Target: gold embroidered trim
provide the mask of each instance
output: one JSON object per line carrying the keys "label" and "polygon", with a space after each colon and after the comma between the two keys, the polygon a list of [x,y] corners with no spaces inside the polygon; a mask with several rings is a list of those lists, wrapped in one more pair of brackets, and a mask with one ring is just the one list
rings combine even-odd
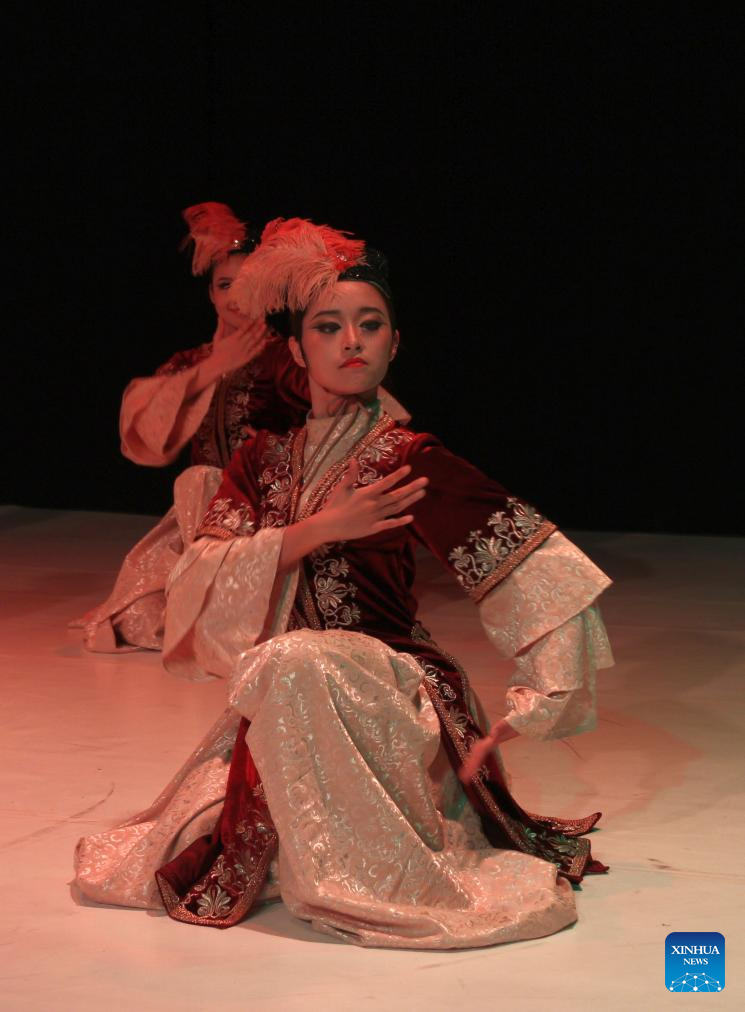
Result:
{"label": "gold embroidered trim", "polygon": [[416,643],[423,643],[430,646],[445,659],[451,663],[460,676],[465,704],[468,708],[471,701],[471,692],[469,679],[465,670],[455,657],[446,651],[434,640],[429,632],[418,621],[412,628],[410,633],[412,641]]}
{"label": "gold embroidered trim", "polygon": [[300,476],[302,472],[304,452],[308,434],[307,426],[294,435],[291,450],[291,469],[292,491],[289,507],[287,521],[288,525],[292,524],[295,520],[299,498],[301,493],[301,487]]}
{"label": "gold embroidered trim", "polygon": [[269,866],[277,848],[278,838],[274,832],[267,837],[266,844],[256,868],[249,878],[246,888],[225,918],[210,918],[197,915],[182,906],[182,901],[168,881],[157,870],[154,876],[168,917],[180,922],[220,928],[230,927],[239,922],[251,909],[265,881]]}
{"label": "gold embroidered trim", "polygon": [[397,423],[388,414],[384,414],[367,434],[360,439],[347,453],[342,459],[331,465],[320,480],[297,519],[299,520],[306,519],[314,513],[334,486],[341,478],[351,459],[357,458],[385,432],[391,428],[396,427]]}
{"label": "gold embroidered trim", "polygon": [[527,556],[544,542],[557,528],[555,524],[549,521],[544,521],[536,532],[527,539],[517,548],[482,581],[479,585],[469,592],[469,596],[478,604],[487,593],[506,578]]}
{"label": "gold embroidered trim", "polygon": [[286,526],[291,522],[290,516],[295,488],[296,476],[295,461],[297,453],[298,436],[303,443],[304,439],[302,431],[294,430],[286,437],[269,434],[258,462],[258,479],[262,509],[260,523],[261,528]]}
{"label": "gold embroidered trim", "polygon": [[565,819],[561,817],[545,816],[530,812],[525,810],[527,815],[534,821],[547,826],[553,830],[568,836],[582,835],[590,831],[601,817],[602,813],[598,812],[592,814],[581,819]]}
{"label": "gold embroidered trim", "polygon": [[299,579],[297,597],[301,600],[303,608],[303,612],[296,608],[295,610],[300,618],[304,620],[304,627],[310,628],[317,631],[323,630],[317,610],[315,601],[309,585],[307,576],[304,564],[301,564],[299,572]]}
{"label": "gold embroidered trim", "polygon": [[200,522],[198,529],[198,535],[218,527],[223,529],[231,536],[249,536],[255,534],[255,517],[254,512],[250,504],[244,503],[233,505],[234,500],[224,497],[214,499]]}
{"label": "gold embroidered trim", "polygon": [[200,525],[197,530],[195,536],[195,540],[203,536],[209,536],[224,540],[231,540],[238,536],[237,534],[217,525],[208,524],[204,526]]}

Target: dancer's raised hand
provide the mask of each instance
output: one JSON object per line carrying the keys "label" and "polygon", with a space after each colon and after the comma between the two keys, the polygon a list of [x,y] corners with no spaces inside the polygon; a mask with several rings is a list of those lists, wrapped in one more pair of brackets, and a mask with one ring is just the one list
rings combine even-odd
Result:
{"label": "dancer's raised hand", "polygon": [[232,372],[256,358],[263,350],[269,338],[269,332],[263,320],[248,320],[245,324],[228,336],[215,343],[210,357],[210,361],[215,372],[222,373]]}
{"label": "dancer's raised hand", "polygon": [[398,488],[393,488],[411,472],[411,466],[405,465],[386,477],[368,486],[354,488],[360,472],[357,460],[352,460],[343,477],[328,498],[322,510],[286,528],[283,535],[278,567],[280,572],[286,572],[304,557],[325,544],[362,538],[381,531],[403,526],[413,521],[413,515],[404,512],[425,495],[426,477],[419,478]]}
{"label": "dancer's raised hand", "polygon": [[354,487],[359,475],[359,464],[354,458],[350,463],[344,476],[333,491],[318,516],[328,534],[327,541],[354,540],[411,523],[415,517],[406,511],[426,494],[427,477],[422,477],[395,488],[411,471],[410,465],[404,465],[384,478],[359,488]]}

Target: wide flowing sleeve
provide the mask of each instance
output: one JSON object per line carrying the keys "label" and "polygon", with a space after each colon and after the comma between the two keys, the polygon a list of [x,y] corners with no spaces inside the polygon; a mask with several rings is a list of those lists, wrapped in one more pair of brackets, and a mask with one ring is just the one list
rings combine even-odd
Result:
{"label": "wide flowing sleeve", "polygon": [[197,540],[188,548],[172,572],[168,585],[163,657],[164,666],[174,674],[198,680],[227,676],[242,653],[267,637],[284,630],[294,594],[291,585],[296,576],[277,579],[283,532],[281,527],[259,528],[257,519],[259,502],[254,469],[254,441],[249,441],[232,457],[221,484],[197,530]]}
{"label": "wide flowing sleeve", "polygon": [[610,579],[558,530],[519,565],[510,576],[486,595],[479,606],[481,620],[488,636],[502,658],[515,660],[515,669],[509,680],[506,698],[506,719],[516,731],[541,740],[562,738],[592,730],[596,723],[595,675],[597,670],[613,665],[613,657],[596,599],[610,585]]}
{"label": "wide flowing sleeve", "polygon": [[163,466],[172,462],[196,432],[208,411],[217,383],[210,384],[194,396],[190,395],[190,387],[202,361],[209,356],[211,345],[207,344],[187,352],[180,352],[159,368],[153,376],[135,379],[125,388],[120,413],[120,433],[122,454],[136,463],[148,466]]}
{"label": "wide flowing sleeve", "polygon": [[429,435],[414,438],[405,459],[413,467],[411,477],[428,476],[427,494],[413,509],[412,533],[446,566],[477,605],[486,634],[502,658],[514,660],[516,667],[507,691],[506,719],[516,731],[539,739],[560,738],[591,729],[595,722],[595,672],[614,663],[596,600],[610,584],[609,578],[530,504],[513,495],[469,463],[452,454]]}

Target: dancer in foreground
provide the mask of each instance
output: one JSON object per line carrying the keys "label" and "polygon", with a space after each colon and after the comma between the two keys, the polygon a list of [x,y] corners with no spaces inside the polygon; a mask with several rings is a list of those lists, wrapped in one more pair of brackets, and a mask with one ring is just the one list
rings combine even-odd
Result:
{"label": "dancer in foreground", "polygon": [[592,858],[587,834],[600,814],[566,820],[527,813],[510,795],[497,751],[490,751],[472,779],[458,780],[470,748],[484,736],[483,716],[463,670],[419,625],[412,590],[416,542],[434,553],[476,603],[487,634],[502,657],[516,659],[503,717],[491,729],[490,747],[521,733],[540,739],[566,737],[594,726],[594,671],[613,662],[595,601],[610,581],[542,515],[427,435],[402,427],[381,409],[375,394],[399,343],[387,275],[382,257],[341,233],[298,220],[272,222],[235,283],[237,298],[247,315],[284,310],[290,351],[308,375],[313,409],[306,425],[282,437],[262,430],[236,453],[190,547],[171,574],[164,659],[169,670],[192,677],[230,676],[231,706],[154,805],[120,828],[81,840],[77,855],[77,884],[88,897],[101,902],[156,907],[187,923],[227,927],[243,918],[258,901],[280,895],[289,910],[321,931],[362,945],[441,949],[488,945],[551,934],[577,919],[571,882],[606,868]]}

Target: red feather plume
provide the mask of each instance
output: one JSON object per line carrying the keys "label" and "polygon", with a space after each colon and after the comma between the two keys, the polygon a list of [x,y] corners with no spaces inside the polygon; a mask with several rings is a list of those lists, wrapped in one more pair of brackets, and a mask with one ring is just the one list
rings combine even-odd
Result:
{"label": "red feather plume", "polygon": [[182,249],[192,240],[194,244],[192,263],[192,271],[194,275],[204,274],[216,263],[223,259],[231,250],[240,247],[246,237],[246,225],[237,219],[230,207],[219,202],[205,202],[186,209],[181,213],[189,228],[189,232],[182,245]]}
{"label": "red feather plume", "polygon": [[259,318],[267,313],[277,312],[287,308],[294,311],[303,309],[326,289],[333,285],[343,271],[362,262],[364,258],[364,242],[350,237],[349,233],[299,218],[287,219],[277,218],[265,227],[259,246],[245,261],[232,286],[232,292],[241,311],[251,318]]}

